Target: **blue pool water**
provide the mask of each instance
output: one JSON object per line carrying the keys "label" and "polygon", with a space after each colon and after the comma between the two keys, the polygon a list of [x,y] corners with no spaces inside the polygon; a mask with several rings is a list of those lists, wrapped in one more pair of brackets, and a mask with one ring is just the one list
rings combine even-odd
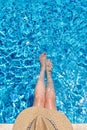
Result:
{"label": "blue pool water", "polygon": [[34,90],[38,77],[40,69],[39,56],[42,52],[46,52],[48,58],[50,58],[53,63],[53,69],[52,74],[55,86],[56,92],[56,105],[58,110],[66,114],[72,123],[87,123],[87,0],[43,0],[45,1],[39,0],[0,0],[0,123],[13,123],[20,112],[24,109],[28,107],[32,106],[34,97]]}

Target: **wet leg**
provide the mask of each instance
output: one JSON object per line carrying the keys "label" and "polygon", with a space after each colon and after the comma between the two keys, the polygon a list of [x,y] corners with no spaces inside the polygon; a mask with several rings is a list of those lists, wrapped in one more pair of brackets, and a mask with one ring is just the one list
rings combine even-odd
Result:
{"label": "wet leg", "polygon": [[51,74],[52,64],[50,60],[48,58],[46,61],[46,67],[47,81],[47,86],[46,90],[45,103],[45,108],[56,110],[57,110],[56,105],[56,99],[55,101],[56,98],[55,93],[54,86]]}
{"label": "wet leg", "polygon": [[44,53],[40,55],[40,59],[41,67],[40,74],[35,88],[34,97],[34,102],[33,106],[37,106],[44,107],[45,101],[45,90],[44,77],[45,70],[46,58],[46,53],[45,55]]}

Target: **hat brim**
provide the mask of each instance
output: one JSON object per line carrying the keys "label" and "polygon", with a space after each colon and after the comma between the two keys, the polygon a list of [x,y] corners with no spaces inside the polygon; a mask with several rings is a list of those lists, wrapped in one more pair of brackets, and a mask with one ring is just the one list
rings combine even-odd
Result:
{"label": "hat brim", "polygon": [[54,121],[58,129],[59,130],[73,130],[73,129],[72,125],[67,117],[62,113],[55,110],[52,110],[40,107],[32,107],[28,108],[22,111],[18,116],[13,126],[13,130],[26,130],[28,126],[34,119],[36,117],[40,115],[44,116],[48,118],[49,118],[49,119]]}

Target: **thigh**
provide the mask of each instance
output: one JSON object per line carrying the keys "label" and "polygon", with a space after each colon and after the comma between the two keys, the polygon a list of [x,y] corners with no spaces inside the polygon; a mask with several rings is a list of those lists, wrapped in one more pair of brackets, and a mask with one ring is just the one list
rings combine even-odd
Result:
{"label": "thigh", "polygon": [[35,97],[34,100],[33,106],[42,107],[44,107],[45,100],[41,97]]}
{"label": "thigh", "polygon": [[56,99],[55,92],[53,91],[49,91],[47,87],[46,91],[45,100],[45,108],[57,110],[56,105]]}
{"label": "thigh", "polygon": [[45,106],[45,108],[50,109],[57,110],[56,106],[56,102],[51,100],[50,101],[46,101]]}

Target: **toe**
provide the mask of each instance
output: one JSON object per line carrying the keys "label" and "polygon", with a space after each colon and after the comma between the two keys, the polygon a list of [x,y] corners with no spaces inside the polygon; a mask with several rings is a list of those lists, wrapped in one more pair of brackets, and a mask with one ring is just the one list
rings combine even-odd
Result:
{"label": "toe", "polygon": [[52,63],[50,59],[47,59],[47,65],[52,65]]}
{"label": "toe", "polygon": [[41,58],[46,56],[46,53],[42,53],[40,56],[40,60]]}
{"label": "toe", "polygon": [[46,54],[47,53],[42,53],[41,56],[45,56]]}

